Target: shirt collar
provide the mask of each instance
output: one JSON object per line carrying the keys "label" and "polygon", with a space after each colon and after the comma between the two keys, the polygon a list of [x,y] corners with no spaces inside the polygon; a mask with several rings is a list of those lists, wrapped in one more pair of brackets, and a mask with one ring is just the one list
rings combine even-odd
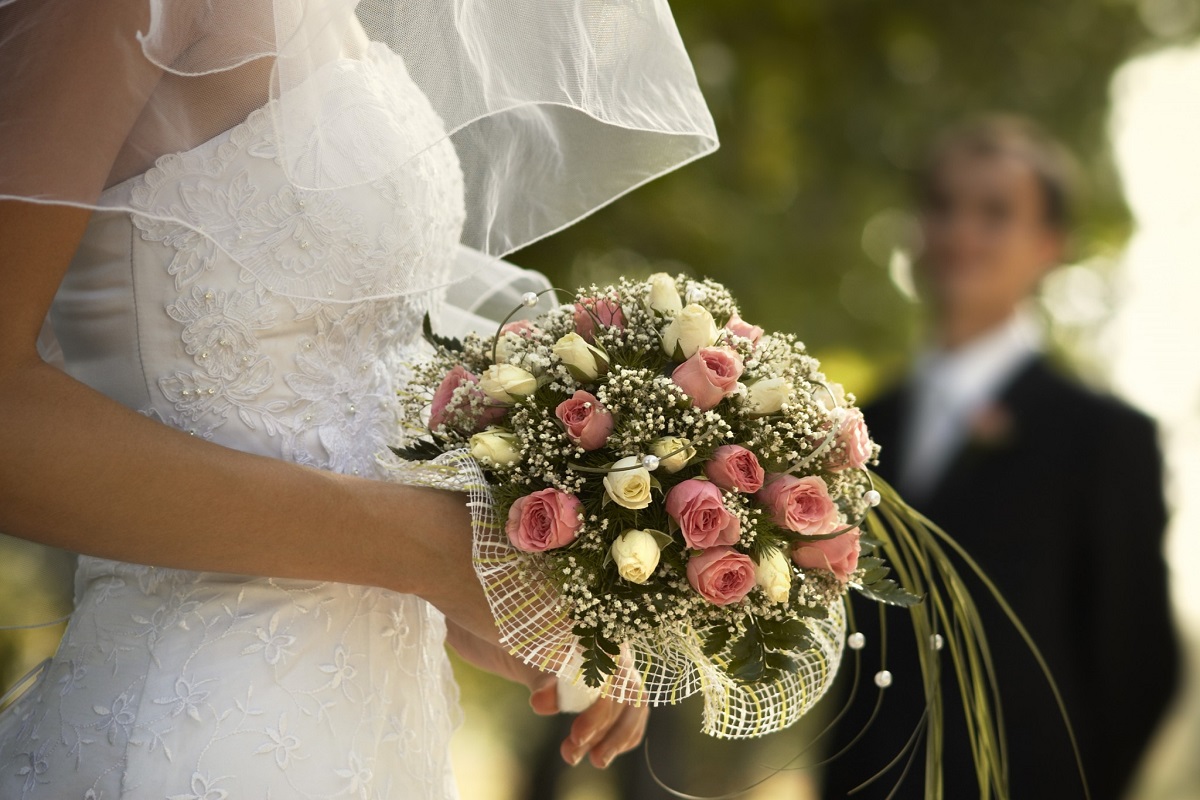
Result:
{"label": "shirt collar", "polygon": [[1042,350],[1044,338],[1043,329],[1030,309],[1024,306],[1001,325],[957,349],[928,348],[917,358],[912,375],[915,391],[922,395],[939,394],[939,405],[964,410],[993,398],[1022,364]]}

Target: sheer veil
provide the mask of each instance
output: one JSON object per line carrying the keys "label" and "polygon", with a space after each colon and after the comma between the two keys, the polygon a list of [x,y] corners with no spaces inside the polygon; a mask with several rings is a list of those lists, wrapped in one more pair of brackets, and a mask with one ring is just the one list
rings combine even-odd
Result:
{"label": "sheer veil", "polygon": [[[132,129],[112,131],[104,113],[94,120],[97,134],[121,141],[117,162],[103,181],[71,166],[80,160],[72,153],[54,157],[62,129],[62,81],[42,80],[78,54],[62,51],[61,30],[83,7],[72,0],[0,0],[0,197],[139,213],[135,195],[138,179],[160,158],[178,158],[234,126],[252,112],[269,114],[277,158],[296,193],[341,193],[385,176],[449,137],[462,167],[465,187],[462,258],[448,271],[412,272],[318,298],[272,262],[247,260],[240,265],[273,292],[327,302],[399,296],[457,282],[516,249],[551,234],[653,178],[717,148],[714,126],[665,0],[95,0],[91,10],[109,30],[96,30],[117,76],[153,69],[162,71],[147,91],[106,86],[105,104],[140,106]],[[443,125],[416,131],[410,121],[414,82]],[[197,230],[236,260],[239,255],[222,230]],[[112,20],[122,16],[139,21],[121,30]],[[174,222],[195,227],[181,214]]]}

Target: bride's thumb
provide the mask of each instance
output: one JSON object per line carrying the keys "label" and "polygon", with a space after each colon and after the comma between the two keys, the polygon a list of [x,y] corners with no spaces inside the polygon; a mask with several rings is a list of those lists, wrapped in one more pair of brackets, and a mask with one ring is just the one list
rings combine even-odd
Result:
{"label": "bride's thumb", "polygon": [[530,697],[530,705],[534,712],[540,715],[552,715],[557,714],[559,710],[557,692],[557,680],[553,676],[549,676],[532,690]]}

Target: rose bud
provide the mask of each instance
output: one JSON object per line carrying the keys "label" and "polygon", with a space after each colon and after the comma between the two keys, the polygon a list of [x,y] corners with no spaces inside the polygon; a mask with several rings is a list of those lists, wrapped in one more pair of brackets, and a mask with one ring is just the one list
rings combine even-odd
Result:
{"label": "rose bud", "polygon": [[682,535],[690,548],[704,549],[719,545],[733,545],[740,539],[740,520],[725,507],[720,489],[711,482],[697,479],[689,479],[675,486],[667,493],[665,505],[669,515],[680,526]]}
{"label": "rose bud", "polygon": [[634,583],[643,584],[652,576],[659,563],[660,557],[660,546],[653,535],[644,530],[630,529],[619,535],[610,548],[610,554],[621,577]]}
{"label": "rose bud", "polygon": [[761,327],[750,324],[741,319],[740,314],[734,313],[726,324],[725,329],[737,336],[750,340],[752,344],[757,344],[765,333]]}
{"label": "rose bud", "polygon": [[570,398],[559,404],[555,410],[556,417],[562,422],[571,441],[588,452],[598,449],[604,445],[614,428],[614,418],[593,395],[585,391],[579,390]]}
{"label": "rose bud", "polygon": [[762,489],[765,473],[754,453],[744,447],[737,445],[723,445],[715,450],[711,458],[704,466],[706,476],[721,489],[752,494]]}
{"label": "rose bud", "polygon": [[792,393],[792,386],[786,379],[779,377],[773,377],[759,380],[747,385],[745,403],[751,414],[762,416],[779,412]]}
{"label": "rose bud", "polygon": [[512,545],[517,549],[526,552],[541,552],[565,546],[576,540],[581,522],[582,503],[576,497],[553,488],[547,488],[519,498],[510,507],[506,524],[506,533]]}
{"label": "rose bud", "polygon": [[607,473],[602,481],[609,497],[619,505],[631,509],[642,509],[649,505],[651,498],[651,476],[645,468],[640,466],[630,469],[619,469],[623,467],[633,467],[640,464],[640,459],[631,456],[619,460],[613,465],[616,469]]}
{"label": "rose bud", "polygon": [[617,301],[609,298],[584,298],[575,305],[574,318],[576,332],[589,342],[594,341],[595,329],[598,319],[600,326],[607,327],[624,328],[626,323],[622,309]]}
{"label": "rose bud", "polygon": [[507,403],[514,402],[517,397],[530,394],[537,389],[538,383],[535,377],[527,371],[516,366],[505,364],[497,364],[488,367],[480,379],[480,387],[487,396],[496,402]]}
{"label": "rose bud", "polygon": [[672,374],[672,379],[692,400],[696,407],[702,410],[708,410],[716,406],[721,400],[735,392],[744,367],[741,356],[731,349],[723,347],[705,347],[698,350],[686,361],[677,367]]}
{"label": "rose bud", "polygon": [[665,328],[663,332],[663,347],[668,356],[680,360],[690,358],[698,349],[712,346],[717,340],[719,333],[711,313],[701,305],[689,304],[683,308]]}
{"label": "rose bud", "polygon": [[666,273],[654,273],[647,281],[649,290],[648,297],[648,304],[651,310],[670,316],[676,314],[682,310],[682,301],[676,285],[675,279]]}
{"label": "rose bud", "polygon": [[792,558],[795,564],[803,569],[817,569],[832,572],[838,581],[845,583],[857,568],[858,559],[861,549],[859,529],[853,529],[831,539],[822,539],[798,543],[792,550]]}
{"label": "rose bud", "polygon": [[744,598],[755,585],[755,565],[750,557],[725,546],[707,549],[689,559],[686,570],[689,584],[708,601],[716,605],[723,606],[737,602]]}
{"label": "rose bud", "polygon": [[603,352],[589,343],[579,334],[572,332],[565,335],[552,346],[553,353],[558,356],[574,377],[578,380],[588,382],[596,380],[607,367],[607,360]]}
{"label": "rose bud", "polygon": [[695,449],[690,446],[690,441],[684,437],[666,436],[655,440],[651,445],[651,453],[660,459],[659,468],[664,470],[668,473],[673,474],[683,469],[696,454]]}
{"label": "rose bud", "polygon": [[492,427],[472,436],[469,443],[471,456],[485,464],[493,464],[497,466],[506,466],[516,462],[521,458],[516,436],[512,433],[501,428]]}
{"label": "rose bud", "polygon": [[770,548],[757,563],[755,574],[756,583],[771,601],[779,603],[787,602],[789,598],[792,579],[792,568],[783,552],[776,548]]}
{"label": "rose bud", "polygon": [[862,469],[871,457],[873,446],[861,410],[852,407],[846,414],[842,421],[835,445],[831,450],[827,463],[829,468],[834,471],[839,471],[847,468]]}
{"label": "rose bud", "polygon": [[756,494],[756,498],[771,512],[774,523],[782,528],[806,535],[821,535],[832,532],[839,523],[837,506],[829,495],[825,481],[818,476],[797,477],[785,474],[770,477],[763,489]]}

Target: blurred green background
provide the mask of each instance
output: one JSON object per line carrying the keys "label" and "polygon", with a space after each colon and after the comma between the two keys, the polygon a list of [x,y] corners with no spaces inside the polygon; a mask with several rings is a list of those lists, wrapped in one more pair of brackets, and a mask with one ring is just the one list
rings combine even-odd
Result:
{"label": "blurred green background", "polygon": [[[566,231],[514,255],[513,261],[545,272],[561,287],[662,270],[680,270],[721,280],[740,298],[744,317],[765,327],[798,333],[831,374],[865,397],[901,370],[919,334],[919,311],[906,281],[906,264],[920,253],[908,188],[922,150],[936,130],[972,112],[1020,112],[1038,120],[1076,152],[1087,178],[1072,261],[1046,288],[1045,306],[1055,340],[1086,374],[1099,379],[1104,355],[1088,344],[1114,311],[1118,260],[1132,228],[1109,143],[1110,88],[1115,71],[1130,58],[1164,47],[1192,43],[1200,26],[1200,0],[676,0],[673,10],[722,138],[720,151],[630,194]],[[528,713],[523,689],[499,683],[459,665],[468,722],[454,743],[464,799],[507,800],[525,796],[526,765],[555,733],[554,725]],[[44,557],[5,543],[0,554],[0,624],[56,616],[69,595],[60,560],[50,559],[53,585],[40,578]],[[804,731],[776,739],[765,751],[727,744],[707,745],[696,761],[705,767],[703,793],[714,794],[745,785],[728,766],[781,762],[803,742]],[[51,651],[58,628],[34,632],[0,632],[0,676],[5,686]],[[564,779],[559,796],[578,800],[619,797],[614,781],[582,767]],[[753,797],[803,797],[806,778],[799,772],[776,778]]]}
{"label": "blurred green background", "polygon": [[1197,3],[1184,0],[973,0],[964,3],[945,0],[688,0],[672,6],[721,136],[720,151],[642,188],[573,227],[514,256],[517,263],[543,271],[564,288],[622,273],[677,267],[725,282],[741,300],[744,316],[768,328],[794,331],[846,381],[866,394],[881,375],[902,365],[914,332],[915,308],[891,276],[918,244],[908,201],[913,170],[934,132],[969,113],[1000,110],[1031,115],[1068,144],[1082,162],[1087,184],[1075,249],[1076,258],[1107,260],[1124,242],[1129,226],[1106,136],[1110,81],[1117,66],[1140,51],[1194,34]]}

